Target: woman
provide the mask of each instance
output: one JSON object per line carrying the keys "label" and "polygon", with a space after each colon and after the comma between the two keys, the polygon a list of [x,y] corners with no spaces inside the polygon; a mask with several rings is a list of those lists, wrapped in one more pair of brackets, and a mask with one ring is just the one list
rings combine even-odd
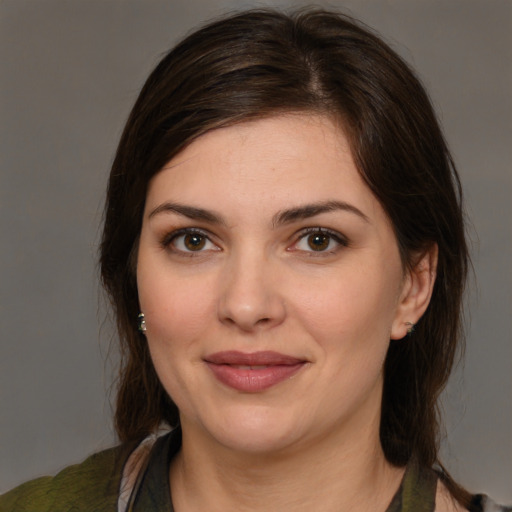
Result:
{"label": "woman", "polygon": [[[461,299],[468,265],[459,180],[427,96],[414,74],[381,40],[349,18],[324,11],[302,11],[290,16],[272,11],[250,11],[219,20],[190,35],[163,59],[146,82],[127,123],[111,172],[101,253],[102,279],[114,305],[124,355],[115,419],[122,446],[96,455],[54,477],[28,483],[0,498],[2,510],[252,510],[330,510],[435,511],[483,510],[493,505],[486,497],[470,495],[445,472],[438,458],[439,421],[436,405],[451,369],[460,334]],[[174,430],[158,437],[161,427]]]}

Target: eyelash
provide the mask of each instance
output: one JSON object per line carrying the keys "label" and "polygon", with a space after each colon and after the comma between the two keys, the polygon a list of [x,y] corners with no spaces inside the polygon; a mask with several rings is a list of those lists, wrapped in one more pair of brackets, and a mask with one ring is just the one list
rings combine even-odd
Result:
{"label": "eyelash", "polygon": [[[206,241],[212,243],[210,236],[205,232],[196,228],[184,228],[172,232],[164,236],[160,243],[163,248],[169,248],[180,237],[188,235],[196,235],[202,238]],[[173,247],[174,252],[182,256],[191,257],[196,256],[196,253],[199,253],[203,251],[186,251]]]}
{"label": "eyelash", "polygon": [[[338,246],[332,249],[316,251],[312,249],[311,251],[303,251],[309,255],[307,256],[317,257],[334,254],[342,247],[348,247],[349,243],[347,239],[338,232],[322,227],[310,227],[299,232],[297,240],[292,247],[294,247],[309,236],[317,234],[329,237],[330,241],[335,241]],[[288,249],[292,251],[301,249]]]}
{"label": "eyelash", "polygon": [[[296,234],[296,241],[286,250],[293,251],[301,251],[308,254],[308,256],[320,256],[335,253],[341,247],[348,247],[349,243],[347,239],[338,232],[326,228],[318,227],[310,227],[302,230]],[[308,237],[317,234],[329,237],[329,242],[334,241],[338,246],[333,249],[316,251],[313,249],[309,251],[294,248],[302,241]],[[196,235],[213,244],[210,237],[207,232],[196,228],[184,228],[172,232],[164,236],[160,243],[163,248],[168,248],[180,237],[188,235]],[[173,247],[174,252],[180,255],[188,257],[193,257],[204,251],[201,250],[195,251],[187,251]]]}

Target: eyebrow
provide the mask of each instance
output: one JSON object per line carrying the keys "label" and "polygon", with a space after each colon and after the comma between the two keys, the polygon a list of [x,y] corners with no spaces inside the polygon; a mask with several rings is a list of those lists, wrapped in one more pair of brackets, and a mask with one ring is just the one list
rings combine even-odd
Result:
{"label": "eyebrow", "polygon": [[208,210],[202,208],[189,206],[170,202],[165,202],[158,206],[149,213],[149,220],[156,215],[162,213],[172,212],[191,219],[204,221],[213,224],[218,224],[225,225],[224,220],[218,215]]}
{"label": "eyebrow", "polygon": [[[283,225],[289,224],[298,220],[306,219],[323,213],[327,213],[337,211],[345,211],[356,215],[366,222],[370,222],[369,218],[360,210],[356,207],[346,202],[334,200],[310,204],[283,210],[272,217],[272,224],[273,228]],[[184,205],[178,203],[166,202],[158,206],[150,212],[149,217],[150,219],[156,215],[169,212],[183,216],[193,220],[198,220],[207,222],[213,224],[226,225],[225,220],[219,215],[212,211],[201,208]]]}
{"label": "eyebrow", "polygon": [[356,215],[368,223],[370,222],[369,218],[360,210],[356,207],[346,202],[332,200],[334,201],[319,202],[285,210],[276,214],[273,218],[272,224],[275,227],[282,225],[309,218],[323,213],[327,213],[337,211],[345,211]]}

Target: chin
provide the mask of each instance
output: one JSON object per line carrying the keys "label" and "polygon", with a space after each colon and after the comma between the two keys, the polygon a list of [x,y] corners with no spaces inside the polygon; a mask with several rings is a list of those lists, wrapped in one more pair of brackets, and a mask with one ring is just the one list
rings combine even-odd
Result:
{"label": "chin", "polygon": [[298,441],[302,437],[298,429],[298,419],[284,418],[282,414],[278,414],[273,410],[262,407],[256,410],[233,413],[219,415],[221,422],[216,421],[212,424],[203,426],[216,441],[226,448],[236,451],[255,454],[270,454],[285,450]]}
{"label": "chin", "polygon": [[220,433],[218,440],[224,447],[237,452],[256,455],[269,455],[281,452],[290,448],[294,443],[295,439],[289,435],[267,430],[255,429],[252,430],[240,428],[234,431],[232,429]]}

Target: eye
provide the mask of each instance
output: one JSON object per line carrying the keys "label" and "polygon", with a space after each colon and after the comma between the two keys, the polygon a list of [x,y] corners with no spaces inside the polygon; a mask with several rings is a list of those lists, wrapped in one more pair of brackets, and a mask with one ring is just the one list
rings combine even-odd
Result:
{"label": "eye", "polygon": [[348,244],[345,238],[341,234],[322,228],[314,228],[308,230],[301,235],[299,239],[294,245],[292,250],[296,250],[308,252],[317,252],[319,253],[324,252],[331,253],[337,250],[341,246],[347,246]]}
{"label": "eye", "polygon": [[219,248],[209,239],[207,235],[199,231],[191,230],[187,229],[172,233],[164,239],[163,244],[165,246],[170,246],[174,251],[186,253],[201,252],[209,250],[219,250]]}

